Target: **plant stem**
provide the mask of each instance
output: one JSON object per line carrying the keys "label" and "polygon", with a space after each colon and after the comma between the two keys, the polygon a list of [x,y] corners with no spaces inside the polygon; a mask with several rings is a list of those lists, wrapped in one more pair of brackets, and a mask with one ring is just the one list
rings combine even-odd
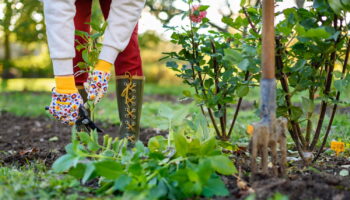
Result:
{"label": "plant stem", "polygon": [[245,7],[242,7],[243,12],[248,21],[248,22],[250,25],[253,31],[257,34],[259,34],[259,33],[256,27],[253,23],[248,13],[249,12],[247,12]]}
{"label": "plant stem", "polygon": [[[241,105],[243,98],[244,97],[240,97],[238,101],[237,106],[235,111],[234,116],[232,120],[228,134],[228,138],[230,138],[231,134],[232,134],[233,128],[235,124],[236,120],[238,116],[238,114],[240,110]],[[247,81],[248,80],[250,75],[249,71],[246,71],[245,77],[245,81]]]}
{"label": "plant stem", "polygon": [[[318,151],[313,161],[314,162],[318,159],[319,155],[323,152],[323,149],[325,145],[329,135],[330,131],[335,115],[335,114],[337,110],[337,103],[335,103],[333,107],[329,123],[327,127],[326,133],[321,145],[321,146]],[[350,48],[350,41],[349,39],[347,46],[345,57],[342,70],[342,75],[341,79],[344,79],[346,71],[348,60],[349,62]],[[336,102],[339,101],[340,97],[340,92],[338,91],[336,95]]]}
{"label": "plant stem", "polygon": [[[219,72],[220,74],[218,63],[216,58],[214,57],[213,58],[212,63],[213,65],[215,77],[214,75],[215,93],[215,95],[219,95],[220,91],[219,82]],[[226,123],[224,115],[219,117],[221,129],[221,132],[223,139],[227,139],[226,136]],[[213,54],[217,53],[216,52],[216,50],[214,42],[211,40],[210,40],[212,48]],[[223,107],[222,106],[219,102],[217,105],[218,107],[218,111],[219,113],[222,112]]]}
{"label": "plant stem", "polygon": [[[288,84],[288,80],[287,76],[283,71],[284,66],[282,58],[283,53],[282,48],[282,46],[279,40],[279,39],[276,38],[276,45],[277,49],[276,60],[276,67],[279,73],[277,77],[279,78],[282,86],[282,88],[285,93],[285,98],[288,111],[288,115],[290,116],[292,115],[292,111],[291,109],[292,105],[291,100],[291,96],[289,90]],[[303,145],[302,146],[303,150],[305,146],[305,140],[301,133],[301,130],[298,122],[294,120],[292,120],[289,116],[289,120],[291,124],[292,128],[292,129],[289,130],[294,141],[297,146]]]}
{"label": "plant stem", "polygon": [[[306,145],[309,146],[310,140],[310,136],[312,128],[312,123],[311,118],[313,114],[313,112],[307,112],[307,122],[306,135],[305,139],[306,141]],[[313,86],[309,91],[309,99],[313,101],[311,102],[314,102],[314,95]]]}
{"label": "plant stem", "polygon": [[[197,60],[198,56],[198,52],[194,37],[193,25],[190,19],[191,35],[190,34],[191,39],[192,47],[193,54],[192,52],[193,59],[195,63],[199,68],[200,66],[200,65]],[[218,128],[214,117],[212,111],[209,107],[207,107],[208,113],[213,125],[217,135],[221,138],[221,134],[219,129]],[[207,98],[207,95],[204,86],[203,79],[201,73],[202,72],[197,71],[198,79],[199,77],[201,89],[205,98]],[[193,64],[191,64],[192,69],[194,76],[194,81],[196,77],[195,74],[195,70]],[[187,4],[189,5],[189,12],[191,12],[191,4]],[[197,87],[196,85],[195,87]],[[203,110],[202,112],[204,112]]]}
{"label": "plant stem", "polygon": [[[331,54],[330,62],[327,66],[326,64],[327,70],[327,76],[325,84],[325,88],[323,92],[326,97],[328,97],[331,87],[333,75],[334,68],[336,60],[337,55],[336,54],[336,50],[334,50]],[[320,116],[318,122],[315,134],[312,142],[310,148],[311,151],[313,151],[319,139],[326,111],[328,103],[324,100],[323,100],[321,104],[320,112]],[[334,27],[337,31],[337,17],[335,16],[333,23],[334,25]],[[334,48],[336,49],[337,44],[338,44],[340,36],[334,43]]]}

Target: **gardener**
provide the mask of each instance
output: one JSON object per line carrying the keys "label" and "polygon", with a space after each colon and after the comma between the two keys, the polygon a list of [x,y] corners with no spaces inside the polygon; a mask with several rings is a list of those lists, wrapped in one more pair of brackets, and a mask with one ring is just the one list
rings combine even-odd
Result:
{"label": "gardener", "polygon": [[74,29],[89,32],[90,26],[86,23],[90,22],[91,12],[92,0],[44,0],[44,10],[50,56],[52,60],[54,71],[56,87],[52,92],[52,100],[48,111],[56,118],[67,124],[74,125],[78,117],[78,110],[84,101],[90,100],[97,104],[107,91],[108,83],[113,62],[115,67],[117,86],[117,96],[119,112],[121,123],[120,133],[132,140],[136,140],[138,136],[141,110],[142,105],[143,85],[144,79],[141,66],[140,50],[138,46],[137,29],[137,23],[146,0],[100,0],[101,9],[108,24],[106,28],[102,49],[97,63],[90,77],[87,72],[74,78],[74,72],[81,70],[73,66],[82,61],[82,56],[80,51],[75,50],[75,39],[82,43],[85,42],[80,38],[74,35]]}

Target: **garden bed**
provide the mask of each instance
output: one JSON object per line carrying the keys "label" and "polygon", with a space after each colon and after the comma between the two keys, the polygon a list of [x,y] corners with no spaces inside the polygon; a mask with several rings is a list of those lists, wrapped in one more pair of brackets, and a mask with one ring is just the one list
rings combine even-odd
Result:
{"label": "garden bed", "polygon": [[[5,166],[20,165],[25,165],[31,162],[36,162],[40,161],[49,167],[60,156],[65,153],[63,147],[71,141],[70,128],[50,119],[46,117],[30,118],[32,117],[20,117],[3,111],[0,116],[0,124],[2,128],[0,131],[0,163]],[[350,180],[349,176],[339,176],[341,169],[350,170],[350,158],[322,157],[316,166],[309,168],[302,168],[297,161],[289,165],[287,178],[276,178],[263,176],[259,176],[254,182],[250,182],[249,185],[256,193],[257,199],[266,199],[277,192],[288,195],[290,199],[350,199]],[[231,196],[216,199],[244,199],[249,193],[237,187],[236,178],[232,176],[223,176],[223,179],[231,194]],[[248,182],[249,178],[247,172],[249,171],[249,159],[244,151],[236,152],[233,156],[236,161],[236,167],[241,170],[241,174],[246,174],[243,178]],[[151,128],[146,128],[141,130],[141,139],[145,144],[151,136],[158,135],[166,135],[166,132]],[[105,131],[112,136],[117,136],[117,126],[113,125],[108,125]]]}

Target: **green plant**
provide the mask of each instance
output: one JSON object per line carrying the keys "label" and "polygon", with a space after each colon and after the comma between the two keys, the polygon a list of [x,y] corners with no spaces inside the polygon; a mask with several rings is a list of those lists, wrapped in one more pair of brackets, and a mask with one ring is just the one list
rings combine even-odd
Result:
{"label": "green plant", "polygon": [[[259,38],[256,34],[248,35],[249,32],[253,32],[253,28],[246,28],[251,19],[239,17],[234,21],[231,18],[225,17],[221,20],[227,24],[232,26],[241,33],[231,34],[224,32],[209,29],[209,20],[203,16],[209,6],[204,5],[198,6],[193,6],[193,0],[186,1],[189,7],[188,12],[183,12],[183,18],[187,17],[189,20],[189,27],[168,27],[173,33],[171,37],[171,42],[183,48],[178,52],[169,52],[164,54],[168,55],[163,59],[172,59],[167,62],[167,66],[177,72],[177,76],[181,77],[185,83],[189,85],[195,89],[195,95],[188,91],[183,92],[185,96],[194,98],[200,106],[203,115],[209,117],[217,136],[222,140],[229,140],[233,131],[234,126],[238,116],[243,97],[249,93],[249,88],[255,85],[255,81],[259,78],[258,74],[259,70],[258,66],[259,60],[257,56],[259,42]],[[230,121],[228,111],[234,103],[238,103],[236,109],[232,117]],[[182,63],[182,67],[178,66]]]}
{"label": "green plant", "polygon": [[163,198],[176,199],[182,199],[194,196],[202,196],[211,197],[215,195],[223,196],[229,193],[217,173],[226,175],[230,175],[237,172],[231,160],[221,152],[214,137],[211,137],[204,140],[195,136],[186,135],[184,131],[173,133],[173,139],[169,141],[162,136],[156,136],[151,138],[148,142],[148,147],[144,146],[142,142],[138,141],[132,150],[127,149],[127,139],[112,138],[104,134],[102,144],[100,144],[97,133],[93,131],[89,134],[85,132],[73,132],[72,137],[72,143],[66,146],[66,154],[58,159],[53,165],[54,172],[67,172],[86,183],[90,180],[98,178],[100,187],[96,192],[104,194],[114,194],[132,198],[153,199]]}
{"label": "green plant", "polygon": [[[92,28],[91,34],[87,32],[76,30],[75,34],[81,38],[84,42],[80,42],[77,38],[76,43],[78,43],[76,49],[82,53],[83,61],[78,63],[77,66],[80,70],[75,73],[74,76],[78,76],[84,73],[89,73],[89,76],[92,75],[94,68],[98,61],[98,57],[100,53],[102,47],[101,38],[107,26],[107,22],[99,23],[99,20],[96,20],[89,23]],[[89,108],[92,121],[94,119],[94,110],[95,106],[94,102],[89,100],[85,103],[85,107]]]}
{"label": "green plant", "polygon": [[[277,78],[281,84],[281,89],[278,90],[278,114],[287,117],[290,123],[289,130],[301,156],[305,157],[304,152],[311,152],[315,151],[321,135],[322,129],[326,128],[324,137],[322,143],[314,160],[315,161],[326,143],[334,119],[338,104],[345,103],[340,101],[340,93],[348,90],[349,86],[348,65],[350,49],[349,28],[350,24],[346,20],[346,14],[340,15],[334,14],[326,0],[316,0],[310,8],[304,9],[289,8],[278,14],[285,16],[283,20],[276,25],[276,58]],[[327,106],[332,106],[329,123],[324,128]],[[302,105],[300,106],[293,104],[297,94],[302,98]],[[317,104],[321,104],[319,114],[314,113]],[[300,127],[305,126],[304,130]]]}
{"label": "green plant", "polygon": [[33,164],[33,165],[21,167],[7,166],[0,166],[0,199],[46,199],[61,199],[64,195],[65,199],[85,199],[86,196],[89,196],[89,189],[81,186],[79,182],[73,177],[68,175],[64,176],[59,175],[51,172],[47,170],[45,166],[41,164]]}

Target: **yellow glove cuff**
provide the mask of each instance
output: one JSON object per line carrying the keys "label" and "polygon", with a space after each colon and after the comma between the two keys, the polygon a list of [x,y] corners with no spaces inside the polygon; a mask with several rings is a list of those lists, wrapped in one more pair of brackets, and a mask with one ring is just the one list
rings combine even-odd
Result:
{"label": "yellow glove cuff", "polygon": [[68,94],[77,93],[78,91],[75,85],[75,80],[73,75],[68,75],[70,76],[57,76],[55,77],[56,87],[56,92],[59,93],[64,94]]}
{"label": "yellow glove cuff", "polygon": [[95,70],[101,71],[109,73],[111,70],[111,68],[112,64],[106,61],[102,60],[98,60],[98,61],[94,69]]}

